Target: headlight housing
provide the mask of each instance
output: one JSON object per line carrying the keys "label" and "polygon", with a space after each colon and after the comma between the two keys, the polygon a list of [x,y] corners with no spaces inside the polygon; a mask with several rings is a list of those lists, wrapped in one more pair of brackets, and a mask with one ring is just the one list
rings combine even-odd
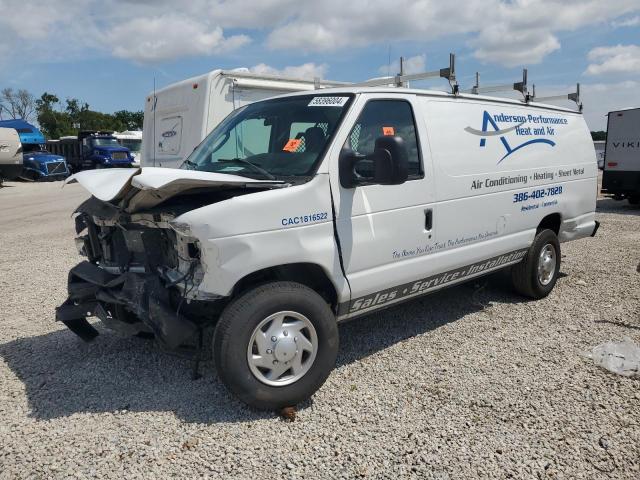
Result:
{"label": "headlight housing", "polygon": [[185,222],[180,222],[173,220],[168,222],[170,223],[169,224],[172,229],[177,233],[184,236],[188,237],[192,237],[191,229],[189,224]]}

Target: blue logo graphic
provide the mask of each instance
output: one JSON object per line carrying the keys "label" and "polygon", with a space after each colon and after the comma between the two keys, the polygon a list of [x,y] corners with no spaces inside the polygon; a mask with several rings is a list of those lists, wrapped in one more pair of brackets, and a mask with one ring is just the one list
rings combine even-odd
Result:
{"label": "blue logo graphic", "polygon": [[[464,130],[472,134],[483,137],[480,141],[480,147],[485,147],[486,143],[487,137],[493,137],[498,136],[506,151],[506,153],[498,162],[498,164],[517,151],[529,145],[540,143],[549,145],[553,147],[556,145],[554,141],[544,138],[538,138],[526,141],[518,146],[512,147],[505,137],[506,134],[516,130],[527,122],[523,121],[516,125],[501,130],[490,114],[484,110],[482,126],[482,130],[478,130],[471,127],[466,127]],[[489,124],[493,129],[492,131],[488,131]]]}

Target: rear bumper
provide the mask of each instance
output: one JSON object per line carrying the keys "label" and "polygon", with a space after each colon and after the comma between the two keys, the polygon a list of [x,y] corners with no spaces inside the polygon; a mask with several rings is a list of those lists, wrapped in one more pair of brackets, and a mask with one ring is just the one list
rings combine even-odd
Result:
{"label": "rear bumper", "polygon": [[594,219],[594,213],[582,215],[562,222],[558,237],[560,242],[565,242],[594,236],[598,228],[600,223]]}
{"label": "rear bumper", "polygon": [[[170,347],[175,348],[184,343],[196,333],[197,329],[195,324],[172,308],[167,289],[162,284],[157,276],[128,272],[118,275],[111,274],[92,263],[85,261],[75,266],[68,274],[68,299],[56,309],[56,320],[61,322],[85,341],[91,341],[98,335],[98,331],[87,321],[87,317],[98,317],[110,328],[129,335],[150,330],[162,341]],[[120,305],[134,313],[139,322],[125,322],[113,316],[114,305]]]}
{"label": "rear bumper", "polygon": [[604,169],[601,192],[614,195],[636,195],[640,194],[640,171],[615,171]]}

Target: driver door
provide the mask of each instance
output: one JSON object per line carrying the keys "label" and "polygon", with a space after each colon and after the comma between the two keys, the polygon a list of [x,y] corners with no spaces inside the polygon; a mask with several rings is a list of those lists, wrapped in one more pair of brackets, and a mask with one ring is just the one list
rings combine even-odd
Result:
{"label": "driver door", "polygon": [[[390,289],[424,277],[429,269],[429,254],[434,251],[434,236],[433,226],[435,194],[427,138],[422,119],[417,110],[415,95],[395,95],[391,97],[379,95],[360,95],[346,122],[349,126],[337,140],[340,144],[332,152],[333,161],[331,171],[337,229],[345,272],[351,288],[351,303],[341,306],[340,316],[350,316],[400,299],[398,292],[392,293]],[[339,149],[348,148],[362,155],[372,154],[376,138],[385,135],[401,136],[407,148],[409,164],[409,178],[402,185],[382,185],[372,184],[346,188],[339,183]],[[362,178],[371,177],[373,173],[371,163],[361,162],[354,169]]]}

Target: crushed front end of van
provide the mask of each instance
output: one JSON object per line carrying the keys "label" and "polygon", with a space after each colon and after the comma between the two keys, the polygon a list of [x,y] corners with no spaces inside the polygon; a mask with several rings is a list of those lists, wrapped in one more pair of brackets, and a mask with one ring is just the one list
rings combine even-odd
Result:
{"label": "crushed front end of van", "polygon": [[56,311],[56,318],[85,341],[92,341],[99,333],[88,321],[86,317],[97,317],[109,328],[127,335],[151,334],[170,348],[175,348],[193,338],[198,329],[210,320],[220,297],[198,289],[208,267],[201,257],[200,244],[176,218],[186,212],[239,195],[273,186],[275,182],[265,182],[228,175],[180,170],[146,168],[142,169],[116,169],[108,171],[86,171],[69,178],[68,182],[79,182],[93,195],[75,210],[76,245],[80,254],[87,258],[71,269],[68,276],[68,298]]}

